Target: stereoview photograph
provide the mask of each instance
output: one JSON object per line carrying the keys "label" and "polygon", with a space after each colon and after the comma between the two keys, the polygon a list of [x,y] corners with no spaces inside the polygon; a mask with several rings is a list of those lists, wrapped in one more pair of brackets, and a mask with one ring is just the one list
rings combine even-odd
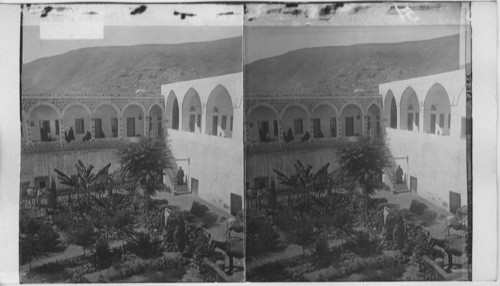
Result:
{"label": "stereoview photograph", "polygon": [[245,43],[244,92],[245,114],[246,279],[253,282],[344,281],[471,280],[471,208],[468,204],[466,143],[470,132],[466,103],[470,89],[470,47],[469,4],[452,3],[336,4],[291,4],[247,5],[245,16]]}
{"label": "stereoview photograph", "polygon": [[115,283],[244,281],[243,199],[244,195],[243,134],[242,5],[76,5],[29,5],[23,7],[22,40],[21,144],[20,229],[19,239],[20,283]]}

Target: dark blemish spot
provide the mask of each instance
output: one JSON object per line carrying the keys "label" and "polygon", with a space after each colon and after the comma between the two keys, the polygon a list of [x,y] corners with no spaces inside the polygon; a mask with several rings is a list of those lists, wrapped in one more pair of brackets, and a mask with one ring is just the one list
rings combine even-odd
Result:
{"label": "dark blemish spot", "polygon": [[302,14],[302,10],[296,9],[292,11],[288,11],[282,13],[284,14],[291,14],[295,16]]}
{"label": "dark blemish spot", "polygon": [[174,15],[181,15],[181,20],[183,20],[187,17],[191,17],[196,16],[196,14],[190,13],[183,13],[175,11],[174,10]]}
{"label": "dark blemish spot", "polygon": [[218,16],[229,15],[234,15],[234,12],[227,12],[223,13],[219,13]]}
{"label": "dark blemish spot", "polygon": [[61,12],[62,12],[67,9],[64,7],[58,7],[57,6],[56,11]]}
{"label": "dark blemish spot", "polygon": [[248,19],[249,22],[253,21],[255,18],[252,17]]}
{"label": "dark blemish spot", "polygon": [[324,8],[320,9],[320,16],[325,16],[331,14],[335,14],[336,10],[344,6],[344,3],[340,2],[336,3],[333,3],[335,4],[325,6]]}
{"label": "dark blemish spot", "polygon": [[141,14],[146,11],[147,7],[146,5],[142,5],[129,13],[132,15]]}
{"label": "dark blemish spot", "polygon": [[27,10],[29,10],[31,6],[31,4],[26,4]]}
{"label": "dark blemish spot", "polygon": [[85,14],[92,15],[96,15],[99,13],[92,11],[88,12],[85,12]]}
{"label": "dark blemish spot", "polygon": [[361,11],[367,10],[370,7],[368,6],[357,6],[349,13],[354,14],[355,14]]}
{"label": "dark blemish spot", "polygon": [[46,6],[43,10],[41,16],[42,17],[47,17],[48,13],[54,9],[50,6]]}
{"label": "dark blemish spot", "polygon": [[287,8],[296,8],[298,7],[298,3],[289,3],[284,6]]}
{"label": "dark blemish spot", "polygon": [[282,12],[282,8],[272,8],[274,9],[269,9],[267,12],[267,14],[277,13],[281,13]]}

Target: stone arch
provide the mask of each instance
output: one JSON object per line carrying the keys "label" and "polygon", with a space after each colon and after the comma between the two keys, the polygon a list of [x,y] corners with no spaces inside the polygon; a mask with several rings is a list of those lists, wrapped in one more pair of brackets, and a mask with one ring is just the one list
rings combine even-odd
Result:
{"label": "stone arch", "polygon": [[262,142],[279,141],[279,127],[278,114],[275,108],[268,104],[263,103],[255,106],[251,108],[246,119],[248,126],[247,139],[251,142]]}
{"label": "stone arch", "polygon": [[64,108],[63,113],[63,119],[64,129],[68,135],[72,133],[74,134],[74,140],[81,140],[88,135],[89,131],[91,134],[91,117],[92,113],[90,109],[86,105],[79,103],[74,103]]}
{"label": "stone arch", "polygon": [[35,108],[36,108],[41,105],[49,106],[55,110],[53,111],[57,111],[56,112],[58,116],[58,117],[62,118],[62,114],[63,114],[58,107],[50,102],[38,102],[38,103],[34,105],[30,108],[29,109],[26,113],[27,116],[31,116],[31,114]]}
{"label": "stone arch", "polygon": [[201,101],[200,97],[198,93],[195,88],[190,88],[186,93],[183,99],[182,106],[182,130],[191,132],[196,133],[201,133],[202,127],[202,108]]}
{"label": "stone arch", "polygon": [[405,130],[417,130],[417,132],[419,128],[420,112],[420,108],[417,94],[413,88],[409,86],[405,90],[402,95],[399,108],[400,108],[400,129]]}
{"label": "stone arch", "polygon": [[317,139],[322,138],[330,138],[337,137],[337,122],[339,113],[334,105],[326,102],[316,104],[311,114],[312,122],[312,129],[313,137]]}
{"label": "stone arch", "polygon": [[232,138],[233,103],[230,95],[228,91],[224,86],[219,84],[212,90],[208,98],[206,106],[206,117],[205,124],[206,122],[205,134],[210,135],[221,137]]}
{"label": "stone arch", "polygon": [[[428,91],[425,98],[424,105],[424,132],[428,133],[448,136],[450,135],[451,117],[451,106],[448,93],[444,87],[438,83],[434,83]],[[433,105],[436,110],[431,110]]]}
{"label": "stone arch", "polygon": [[397,106],[395,98],[393,92],[389,90],[386,95],[384,102],[384,122],[385,127],[387,127],[395,129],[397,128]]}
{"label": "stone arch", "polygon": [[350,102],[343,106],[341,110],[340,118],[341,122],[341,129],[342,135],[347,137],[354,136],[359,136],[363,135],[363,110],[362,106],[355,102]]}
{"label": "stone arch", "polygon": [[40,103],[33,107],[27,115],[29,119],[29,126],[31,133],[31,138],[32,142],[47,142],[57,140],[61,137],[59,123],[60,115],[55,106],[51,104]]}
{"label": "stone arch", "polygon": [[368,136],[375,137],[381,136],[382,135],[381,128],[381,109],[380,107],[377,103],[373,103],[368,106],[367,111],[366,119],[367,125],[367,132]]}
{"label": "stone arch", "polygon": [[111,103],[102,103],[97,106],[93,115],[94,125],[94,130],[95,138],[97,139],[114,137],[118,137],[118,130],[119,126],[118,119],[120,114],[119,109],[117,106]]}
{"label": "stone arch", "polygon": [[137,137],[144,136],[144,120],[146,120],[146,115],[144,108],[141,104],[136,102],[133,102],[126,105],[122,110],[123,126],[124,127],[123,134],[126,137]]}
{"label": "stone arch", "polygon": [[295,103],[289,105],[283,109],[281,116],[281,120],[284,134],[284,142],[295,141],[300,141],[304,138],[307,138],[309,133],[309,139],[312,135],[309,131],[309,125],[310,115],[307,108],[303,105]]}
{"label": "stone arch", "polygon": [[154,103],[149,109],[148,116],[149,132],[150,136],[156,137],[161,136],[162,136],[164,132],[163,131],[163,109],[158,103]]}
{"label": "stone arch", "polygon": [[179,126],[180,114],[178,99],[174,91],[170,91],[166,101],[166,108],[167,124],[166,122],[167,127],[175,130],[179,130]]}

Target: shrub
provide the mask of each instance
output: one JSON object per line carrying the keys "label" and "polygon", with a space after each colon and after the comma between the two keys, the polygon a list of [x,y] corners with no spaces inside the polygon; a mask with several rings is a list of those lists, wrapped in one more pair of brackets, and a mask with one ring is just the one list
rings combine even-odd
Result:
{"label": "shrub", "polygon": [[273,227],[267,224],[265,224],[260,227],[258,234],[258,242],[259,248],[262,252],[266,252],[275,250],[279,241],[278,242],[279,235],[274,229]]}
{"label": "shrub", "polygon": [[414,213],[418,215],[422,215],[424,213],[425,209],[428,209],[428,207],[426,204],[414,199],[413,199],[410,206],[410,212]]}
{"label": "shrub", "polygon": [[42,252],[47,252],[54,251],[59,244],[59,234],[53,230],[53,229],[50,225],[44,224],[42,225],[41,225],[38,231],[38,242],[40,246]]}
{"label": "shrub", "polygon": [[190,211],[190,213],[198,217],[203,217],[208,210],[208,207],[196,201],[193,201]]}
{"label": "shrub", "polygon": [[316,240],[315,245],[314,252],[315,250],[315,255],[320,266],[321,267],[327,266],[329,263],[330,254],[329,252],[328,241],[326,237],[324,236],[318,236],[320,237]]}
{"label": "shrub", "polygon": [[131,251],[139,257],[146,258],[160,255],[162,252],[161,241],[157,238],[145,233],[140,233],[136,242],[136,243],[131,245]]}
{"label": "shrub", "polygon": [[111,263],[111,251],[110,246],[107,240],[103,237],[102,237],[97,240],[97,241],[94,246],[94,260],[97,266],[104,268],[108,267]]}
{"label": "shrub", "polygon": [[28,262],[31,270],[31,261],[42,253],[38,244],[38,242],[34,235],[20,235],[20,243],[19,247],[20,263],[23,264],[27,262]]}
{"label": "shrub", "polygon": [[69,234],[69,242],[82,247],[85,255],[85,250],[94,244],[96,240],[96,233],[94,232],[94,228],[88,220],[84,219],[82,220],[76,221],[72,224],[72,228]]}

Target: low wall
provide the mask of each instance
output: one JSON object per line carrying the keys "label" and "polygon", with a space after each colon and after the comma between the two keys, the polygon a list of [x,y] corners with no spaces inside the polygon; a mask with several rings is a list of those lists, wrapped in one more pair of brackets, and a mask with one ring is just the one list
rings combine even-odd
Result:
{"label": "low wall", "polygon": [[466,141],[449,137],[403,130],[397,130],[390,128],[386,128],[388,143],[391,152],[394,157],[409,157],[409,175],[413,177],[417,178],[417,194],[422,197],[448,210],[450,205],[450,191],[461,194],[461,205],[466,205],[467,201],[467,184],[466,161]]}
{"label": "low wall", "polygon": [[243,172],[243,142],[234,138],[224,138],[169,129],[168,132],[169,137],[168,140],[173,154],[176,159],[190,159],[189,170],[184,170],[188,177],[188,185],[192,191],[191,179],[198,179],[198,196],[211,203],[229,212],[231,204],[231,193],[241,196],[243,201],[244,189]]}
{"label": "low wall", "polygon": [[35,178],[38,177],[49,176],[49,179],[54,178],[56,182],[57,189],[61,189],[68,188],[59,183],[54,168],[62,171],[68,175],[76,175],[77,172],[75,166],[79,159],[87,166],[90,164],[94,165],[94,172],[96,172],[111,162],[110,173],[111,173],[120,168],[119,161],[117,154],[117,150],[111,148],[109,149],[81,150],[77,150],[57,152],[35,153],[22,153],[21,158],[21,183],[26,182],[30,182],[30,186],[35,186]]}
{"label": "low wall", "polygon": [[254,179],[258,177],[267,177],[275,182],[276,189],[281,190],[287,187],[280,185],[273,170],[276,169],[288,175],[296,173],[295,166],[298,159],[305,165],[310,164],[313,166],[312,172],[316,171],[328,163],[330,163],[329,172],[331,172],[335,169],[338,169],[338,156],[337,152],[338,148],[333,147],[331,148],[326,148],[307,150],[299,150],[275,152],[253,154],[247,153],[246,156],[246,172],[245,176],[251,187],[259,187],[254,185]]}

